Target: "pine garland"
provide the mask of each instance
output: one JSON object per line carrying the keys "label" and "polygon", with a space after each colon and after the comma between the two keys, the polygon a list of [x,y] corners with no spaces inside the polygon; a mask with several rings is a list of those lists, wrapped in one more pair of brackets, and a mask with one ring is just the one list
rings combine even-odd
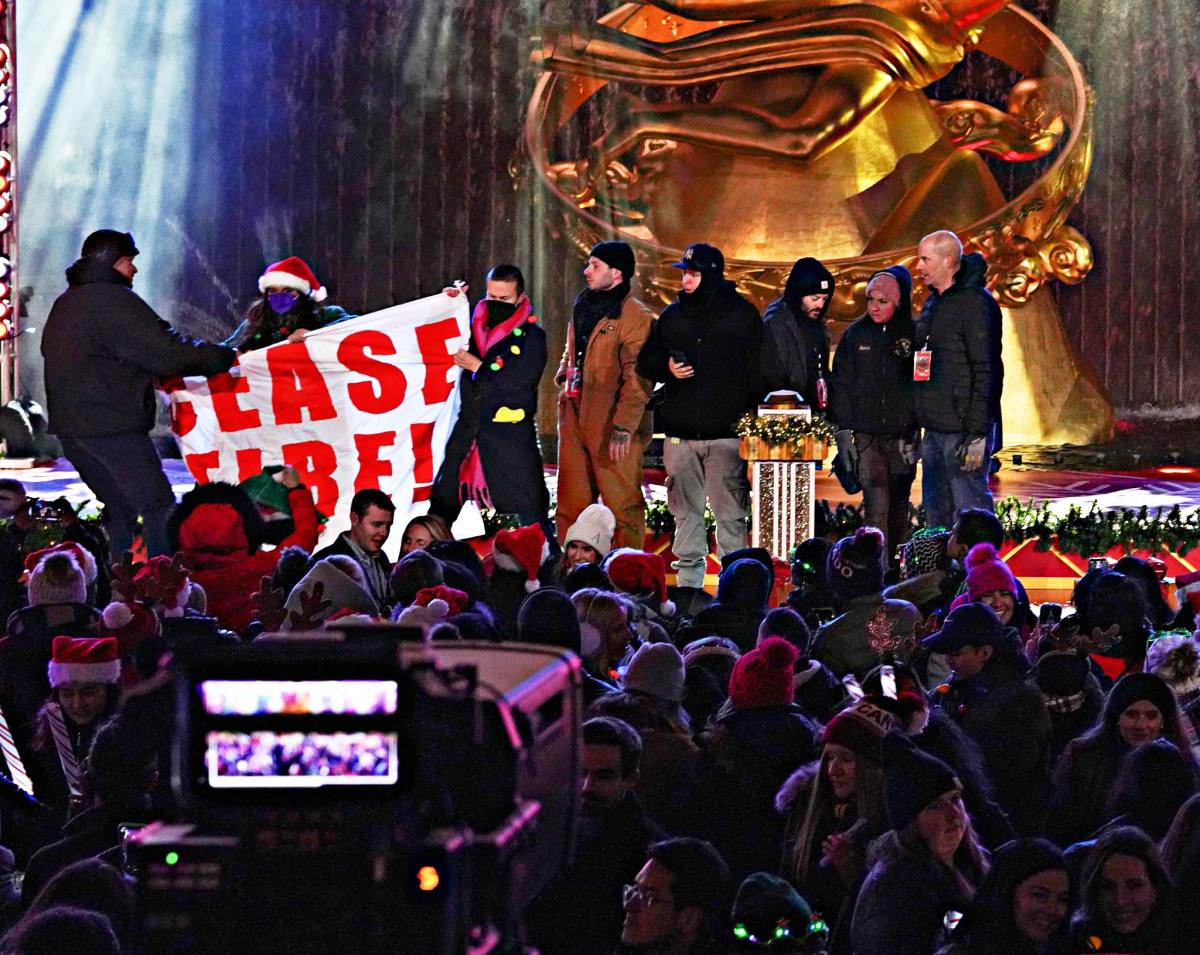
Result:
{"label": "pine garland", "polygon": [[739,419],[735,427],[735,434],[741,438],[756,437],[773,446],[801,442],[807,439],[828,441],[833,439],[835,430],[824,417],[814,416],[808,421],[797,415],[759,415],[748,413]]}

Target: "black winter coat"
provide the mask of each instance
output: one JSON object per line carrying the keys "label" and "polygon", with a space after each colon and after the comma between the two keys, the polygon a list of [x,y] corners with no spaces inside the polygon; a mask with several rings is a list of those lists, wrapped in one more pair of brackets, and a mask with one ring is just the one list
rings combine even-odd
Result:
{"label": "black winter coat", "polygon": [[942,704],[968,736],[976,742],[982,752],[985,768],[993,784],[996,796],[1020,835],[1030,835],[1040,833],[1046,804],[1049,775],[1051,724],[1042,693],[1024,680],[1026,675],[1016,662],[1004,657],[993,657],[977,677],[952,683],[947,693],[941,697]]}
{"label": "black winter coat", "polygon": [[229,347],[187,339],[160,318],[131,288],[131,282],[105,263],[81,258],[66,271],[69,288],[54,303],[41,336],[50,431],[63,437],[87,437],[149,432],[155,423],[156,409],[153,382],[162,377],[197,375],[208,377],[229,369],[236,355]]}
{"label": "black winter coat", "polygon": [[775,811],[774,799],[785,780],[800,766],[817,758],[817,726],[793,706],[772,706],[728,713],[700,736],[701,750],[681,811],[684,831],[711,841],[729,865],[736,886],[754,871],[775,871],[785,833],[785,819]]}
{"label": "black winter coat", "polygon": [[469,451],[472,440],[476,442],[492,504],[497,512],[513,514],[544,514],[550,506],[536,430],[538,385],[547,360],[546,334],[539,325],[526,322],[481,355],[473,334],[467,350],[484,362],[477,372],[460,378],[460,414],[447,444],[446,454],[431,495],[433,512],[453,519],[459,511],[458,469]]}
{"label": "black winter coat", "polygon": [[917,428],[912,381],[914,324],[910,317],[898,313],[888,322],[879,325],[866,315],[852,324],[844,333],[834,357],[830,395],[829,417],[839,428],[867,434],[903,438],[911,438]]}
{"label": "black winter coat", "polygon": [[985,285],[987,263],[977,252],[964,255],[955,283],[943,293],[930,293],[916,325],[916,348],[929,347],[932,352],[930,381],[914,383],[917,421],[921,427],[943,433],[964,433],[979,436],[987,435],[999,418],[1003,374],[1000,308]]}
{"label": "black winter coat", "polygon": [[764,325],[760,369],[764,391],[796,390],[814,410],[818,410],[818,379],[829,380],[829,338],[822,320],[814,321],[799,316],[785,298],[781,297],[768,305],[764,315]]}
{"label": "black winter coat", "polygon": [[[754,409],[762,396],[757,368],[762,335],[762,321],[754,305],[737,292],[733,282],[723,280],[704,301],[696,298],[704,293],[703,283],[685,306],[683,296],[668,305],[653,327],[637,361],[638,374],[654,382],[665,382],[655,414],[656,429],[671,437],[693,440],[734,438],[734,425],[743,414]],[[668,360],[673,352],[682,352],[695,370],[693,378],[677,379],[669,371]]]}

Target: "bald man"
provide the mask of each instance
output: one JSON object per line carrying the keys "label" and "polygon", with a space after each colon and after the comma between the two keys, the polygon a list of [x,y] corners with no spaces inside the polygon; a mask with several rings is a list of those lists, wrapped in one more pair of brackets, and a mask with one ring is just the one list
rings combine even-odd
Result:
{"label": "bald man", "polygon": [[938,231],[924,237],[919,244],[916,270],[929,292],[916,326],[913,374],[917,423],[925,430],[921,446],[923,502],[927,526],[952,527],[956,513],[965,508],[995,509],[988,483],[991,456],[999,449],[1000,399],[1003,376],[1000,309],[986,286],[987,261],[978,253],[963,254],[961,242],[952,231]]}
{"label": "bald man", "polygon": [[889,557],[894,562],[896,551],[908,537],[910,494],[916,467],[916,422],[912,378],[914,325],[911,302],[912,279],[906,267],[899,265],[873,274],[867,284],[867,313],[845,331],[834,356],[829,416],[837,428],[838,453],[862,486],[866,523],[885,532]]}

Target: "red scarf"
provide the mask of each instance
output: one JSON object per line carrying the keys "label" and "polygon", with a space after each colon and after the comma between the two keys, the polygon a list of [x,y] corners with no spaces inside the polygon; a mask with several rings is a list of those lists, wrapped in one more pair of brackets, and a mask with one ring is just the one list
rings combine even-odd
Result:
{"label": "red scarf", "polygon": [[522,294],[514,313],[509,319],[489,329],[487,325],[487,299],[483,299],[478,302],[472,316],[471,323],[473,341],[479,352],[479,356],[482,360],[491,348],[508,336],[519,326],[527,323],[532,324],[537,321],[536,317],[531,315],[532,308],[530,300],[527,295]]}
{"label": "red scarf", "polygon": [[[487,299],[480,300],[473,311],[471,322],[472,338],[482,360],[493,347],[513,333],[515,329],[523,325],[536,323],[537,319],[532,314],[531,300],[523,293],[514,314],[507,320],[489,329],[487,323]],[[459,501],[475,500],[481,508],[494,510],[476,441],[472,441],[470,448],[458,469]]]}

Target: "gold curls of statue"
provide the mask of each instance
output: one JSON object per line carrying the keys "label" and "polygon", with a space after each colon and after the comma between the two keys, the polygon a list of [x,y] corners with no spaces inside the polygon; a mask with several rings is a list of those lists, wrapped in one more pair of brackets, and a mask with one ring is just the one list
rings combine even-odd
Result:
{"label": "gold curls of statue", "polygon": [[[678,273],[668,266],[689,241],[711,241],[725,251],[728,276],[761,305],[777,295],[794,260],[807,254],[820,258],[839,280],[831,315],[842,322],[863,313],[867,278],[881,267],[914,263],[916,242],[933,229],[950,228],[989,259],[989,282],[1005,309],[1005,433],[1010,444],[1089,443],[1111,434],[1112,410],[1098,380],[1067,340],[1045,284],[1082,281],[1092,264],[1088,241],[1065,223],[1087,180],[1092,150],[1091,103],[1080,67],[1060,40],[1032,16],[1002,0],[662,0],[658,4],[628,3],[590,24],[547,30],[536,41],[532,60],[542,68],[527,109],[524,142],[529,166],[552,201],[554,223],[581,252],[601,238],[622,237],[638,250],[641,293],[668,299],[677,290]],[[975,51],[1010,67],[1019,77],[1002,106],[968,100],[935,103],[923,91]],[[983,156],[1006,163],[1037,164],[1036,178],[1012,197],[1004,194]]]}

